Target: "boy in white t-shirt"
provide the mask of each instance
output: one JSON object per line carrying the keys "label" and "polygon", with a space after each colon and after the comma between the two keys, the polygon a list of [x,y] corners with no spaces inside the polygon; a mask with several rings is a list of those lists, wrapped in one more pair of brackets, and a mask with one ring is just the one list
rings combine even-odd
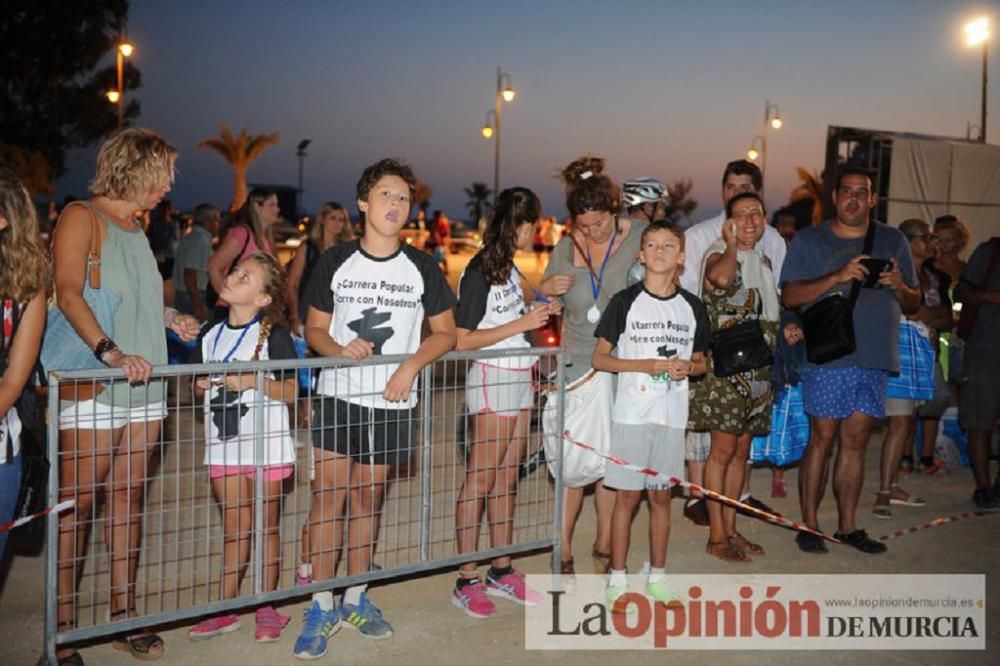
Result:
{"label": "boy in white t-shirt", "polygon": [[[380,355],[408,355],[404,362],[330,368],[321,371],[316,389],[323,399],[314,407],[312,429],[316,468],[310,512],[310,539],[313,580],[333,579],[347,522],[347,575],[367,574],[376,545],[384,495],[394,466],[407,464],[413,447],[416,398],[415,381],[421,370],[455,346],[454,295],[433,258],[400,241],[400,232],[408,217],[417,182],[408,164],[386,158],[366,168],[357,185],[357,203],[366,220],[363,238],[328,249],[316,262],[304,295],[309,306],[304,338],[317,354],[360,361]],[[308,661],[326,655],[328,638],[343,624],[357,630],[366,638],[389,638],[393,628],[369,598],[363,585],[346,589],[338,608],[330,591],[316,593],[306,614],[305,625],[294,649],[295,656]],[[421,342],[421,327],[426,318],[431,333]]]}
{"label": "boy in white t-shirt", "polygon": [[[684,233],[670,224],[659,222],[649,225],[641,235],[639,261],[646,267],[644,280],[615,294],[594,332],[598,340],[592,359],[594,369],[620,373],[612,418],[611,453],[641,467],[653,469],[668,477],[684,478],[684,432],[688,418],[688,377],[704,374],[710,329],[704,306],[698,298],[678,286],[676,277],[684,258]],[[632,519],[644,489],[648,492],[650,515],[650,571],[645,590],[648,597],[665,604],[678,598],[664,580],[670,519],[670,484],[664,480],[609,463],[604,484],[617,490],[612,523],[612,556],[606,598],[610,609],[628,590],[626,567]]]}

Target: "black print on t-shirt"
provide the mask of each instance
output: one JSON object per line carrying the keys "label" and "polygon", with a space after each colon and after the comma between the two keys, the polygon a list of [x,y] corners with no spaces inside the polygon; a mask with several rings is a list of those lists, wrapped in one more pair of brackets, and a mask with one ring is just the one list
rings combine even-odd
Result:
{"label": "black print on t-shirt", "polygon": [[376,306],[362,310],[362,317],[349,322],[347,326],[361,338],[373,344],[375,355],[381,355],[383,344],[393,336],[395,330],[391,327],[380,327],[391,319],[391,312],[378,312]]}
{"label": "black print on t-shirt", "polygon": [[239,425],[242,418],[249,410],[248,406],[240,402],[240,392],[229,391],[223,387],[211,400],[209,404],[213,422],[219,432],[219,439],[225,441],[239,436]]}
{"label": "black print on t-shirt", "polygon": [[664,345],[657,348],[657,354],[661,357],[665,358],[669,358],[677,354],[677,349],[669,348],[665,345]]}

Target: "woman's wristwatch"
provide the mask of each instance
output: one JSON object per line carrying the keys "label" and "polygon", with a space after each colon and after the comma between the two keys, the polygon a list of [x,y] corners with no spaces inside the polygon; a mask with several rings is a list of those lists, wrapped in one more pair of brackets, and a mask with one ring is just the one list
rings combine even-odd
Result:
{"label": "woman's wristwatch", "polygon": [[114,352],[120,351],[114,341],[109,338],[105,337],[98,342],[94,349],[94,354],[98,361],[106,364],[105,356]]}

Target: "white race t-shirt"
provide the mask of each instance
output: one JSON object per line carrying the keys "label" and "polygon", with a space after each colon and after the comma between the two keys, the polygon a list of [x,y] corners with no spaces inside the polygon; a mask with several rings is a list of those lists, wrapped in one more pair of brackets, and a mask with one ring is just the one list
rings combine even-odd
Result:
{"label": "white race t-shirt", "polygon": [[[205,465],[257,465],[256,449],[258,393],[254,388],[235,393],[214,385],[204,395],[204,425],[207,444],[204,460]],[[239,372],[238,362],[251,360],[258,342],[260,323],[255,321],[245,326],[233,327],[224,321],[204,329],[189,362],[194,363],[220,363],[219,374]],[[296,460],[294,444],[290,434],[288,404],[264,395],[263,402],[264,458],[258,463],[266,466],[292,464]],[[280,360],[296,358],[294,344],[288,330],[283,327],[274,326],[260,352],[259,360]],[[287,379],[294,376],[295,370],[288,370]]]}
{"label": "white race t-shirt", "polygon": [[[482,271],[482,254],[478,253],[468,264],[460,279],[456,319],[457,326],[469,330],[492,329],[519,319],[525,312],[526,305],[518,274],[513,270],[507,282],[497,285],[490,285]],[[538,360],[538,356],[526,355],[513,357],[488,359],[482,362],[492,366],[515,369],[531,368]],[[530,348],[530,343],[526,334],[516,334],[482,349],[507,349]]]}
{"label": "white race t-shirt", "polygon": [[[647,291],[641,282],[618,292],[613,298],[595,330],[595,337],[605,339],[615,347],[615,355],[621,359],[690,358],[694,352],[707,352],[710,334],[710,327],[704,306],[698,298],[681,288],[669,297],[659,297]],[[665,374],[656,377],[640,372],[624,372],[619,374],[617,391],[612,414],[613,421],[624,424],[656,424],[682,429],[687,427],[689,399],[688,380],[674,381]]]}
{"label": "white race t-shirt", "polygon": [[[374,344],[374,355],[413,354],[419,347],[423,320],[451,309],[455,297],[433,257],[404,244],[390,257],[379,258],[364,252],[358,240],[330,248],[318,259],[305,292],[305,299],[309,306],[332,315],[329,334],[338,345],[345,345],[360,337]],[[407,402],[389,402],[380,395],[398,364],[323,369],[319,378],[318,390],[322,395],[333,396],[364,407],[386,409],[409,409],[416,404],[415,383]]]}

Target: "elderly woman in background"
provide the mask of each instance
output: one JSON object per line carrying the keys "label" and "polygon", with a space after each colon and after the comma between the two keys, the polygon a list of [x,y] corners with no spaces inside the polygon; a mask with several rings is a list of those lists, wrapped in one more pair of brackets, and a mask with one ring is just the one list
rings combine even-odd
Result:
{"label": "elderly woman in background", "polygon": [[[58,307],[86,345],[105,366],[123,370],[128,382],[79,385],[73,399],[60,402],[60,499],[75,499],[75,507],[59,516],[58,618],[61,630],[74,626],[77,602],[75,592],[86,551],[88,529],[98,489],[104,487],[106,504],[105,539],[110,557],[110,620],[121,621],[135,615],[136,574],[141,544],[141,516],[150,460],[158,445],[161,423],[167,412],[164,381],[148,382],[153,366],[167,364],[165,325],[187,340],[197,335],[197,320],[163,307],[163,280],[137,217],[156,206],[171,188],[177,151],[154,131],[130,127],[110,137],[99,150],[96,175],[89,185],[94,197],[63,209],[53,240],[54,284]],[[100,249],[100,290],[108,290],[120,299],[113,316],[114,339],[103,329],[83,294],[94,233]],[[144,660],[157,659],[164,651],[162,639],[147,630],[117,639],[114,646]],[[80,654],[71,649],[58,653],[60,663],[83,664]]]}

